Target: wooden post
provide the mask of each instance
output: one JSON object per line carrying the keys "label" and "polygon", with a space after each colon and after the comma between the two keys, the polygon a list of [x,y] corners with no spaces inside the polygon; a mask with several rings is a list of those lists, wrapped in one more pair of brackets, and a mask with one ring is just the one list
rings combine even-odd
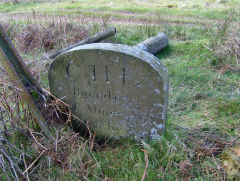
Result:
{"label": "wooden post", "polygon": [[59,55],[75,47],[86,44],[95,43],[100,42],[105,39],[115,35],[116,33],[116,28],[114,27],[110,28],[109,28],[101,32],[97,33],[97,34],[87,38],[75,44],[70,46],[57,51],[58,52],[56,52],[49,56],[50,59],[53,59]]}
{"label": "wooden post", "polygon": [[157,36],[153,37],[150,38],[134,46],[135,47],[139,48],[140,49],[148,52],[152,54],[155,54],[164,48],[168,45],[168,37],[163,33],[159,33]]}
{"label": "wooden post", "polygon": [[20,89],[20,92],[21,96],[25,103],[27,103],[31,109],[40,127],[48,138],[53,139],[49,131],[44,117],[39,109],[36,102],[43,101],[43,95],[42,93],[44,92],[40,85],[38,83],[34,78],[31,73],[27,68],[21,57],[11,42],[7,35],[4,31],[1,25],[0,26],[0,62],[7,72],[11,80],[15,83],[16,87]]}

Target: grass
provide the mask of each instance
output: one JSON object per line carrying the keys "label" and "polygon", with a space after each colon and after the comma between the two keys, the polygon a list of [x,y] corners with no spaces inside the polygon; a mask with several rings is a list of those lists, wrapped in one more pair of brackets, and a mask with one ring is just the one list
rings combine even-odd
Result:
{"label": "grass", "polygon": [[[228,33],[236,25],[229,23],[226,34],[222,33],[223,22],[211,24],[207,23],[200,24],[192,23],[188,24],[182,23],[175,24],[161,19],[161,17],[156,17],[157,23],[153,24],[147,23],[140,25],[117,25],[118,34],[111,41],[115,43],[134,45],[159,32],[164,32],[169,36],[170,42],[169,46],[161,52],[157,56],[168,69],[170,77],[170,87],[168,121],[167,130],[161,142],[137,142],[129,139],[125,139],[118,142],[112,142],[108,141],[101,143],[95,141],[91,138],[84,138],[76,135],[64,124],[52,126],[54,138],[59,141],[57,150],[54,143],[49,144],[47,139],[42,135],[35,133],[35,139],[48,150],[38,159],[39,154],[44,150],[32,137],[15,131],[12,136],[11,142],[16,144],[20,149],[22,144],[26,153],[30,154],[32,158],[27,159],[28,166],[37,158],[37,162],[29,169],[29,176],[33,180],[141,180],[146,164],[145,156],[142,149],[147,151],[149,163],[146,180],[222,180],[231,179],[222,163],[224,159],[221,154],[239,144],[240,118],[240,102],[239,95],[240,73],[233,70],[239,66],[235,61],[235,56],[231,54],[221,54],[213,48],[214,42],[218,42],[215,35],[220,34],[228,40]],[[194,17],[199,17],[198,13],[207,12],[200,18],[215,19],[223,19],[227,16],[225,10],[233,5],[237,6],[238,1],[228,1],[225,7],[220,4],[215,10],[203,10],[204,6],[197,0],[195,5],[189,1],[183,1],[188,3],[184,11],[176,15],[189,17],[193,11]],[[77,5],[83,4],[89,10],[93,6],[102,10],[123,11],[138,13],[145,13],[150,12],[150,4],[138,4],[134,1],[121,1],[120,5],[127,3],[132,4],[130,9],[120,7],[113,9],[108,6],[102,9],[101,4],[107,1],[87,1],[73,3]],[[10,32],[16,46],[18,38],[14,31],[21,32],[26,32],[26,26],[31,26],[48,27],[48,23],[40,25],[38,21],[16,22]],[[34,47],[29,47],[27,52],[21,51],[22,56],[31,59],[41,57],[41,53],[49,53],[52,49],[45,49],[41,44]],[[95,24],[91,26],[82,24],[82,26],[89,27],[88,32],[92,34],[102,28],[103,25]],[[175,3],[179,6],[174,9],[169,8],[161,13],[166,14],[170,12],[170,17],[180,11],[172,12],[180,8],[179,1],[172,1],[171,5]],[[47,88],[47,69],[40,72],[41,83]],[[39,60],[32,60],[32,69],[39,73],[39,66],[43,63]],[[65,42],[58,34],[59,45],[64,46],[74,41],[70,39]],[[32,6],[37,9],[49,5],[44,3],[33,3]],[[105,26],[113,26],[111,20],[107,18],[102,20]],[[70,7],[70,2],[59,2],[59,6]],[[22,161],[19,161],[19,166],[22,170],[26,169]],[[28,126],[37,132],[36,125]],[[1,177],[6,177],[5,173],[0,171]],[[14,153],[15,157],[22,158],[18,153]],[[164,1],[162,6],[167,6],[168,2]],[[217,17],[212,12],[220,13]],[[74,27],[77,22],[70,22]],[[212,5],[215,1],[207,1]],[[10,95],[11,89],[6,88]],[[21,4],[16,6],[21,10]],[[53,49],[60,48],[54,45]],[[135,9],[137,5],[141,10]],[[156,5],[157,0],[152,3]],[[194,10],[188,12],[189,8]],[[117,0],[112,3],[119,3]],[[65,34],[69,37],[72,34]],[[157,6],[158,10],[162,8]]]}
{"label": "grass", "polygon": [[15,12],[25,13],[27,12],[32,13],[33,10],[37,12],[45,12],[52,13],[50,12],[58,13],[63,11],[67,13],[69,10],[71,14],[90,12],[92,14],[102,12],[102,13],[109,12],[114,16],[114,13],[120,14],[124,14],[130,13],[144,15],[151,13],[159,14],[162,16],[188,17],[208,19],[219,20],[223,20],[227,18],[230,7],[231,8],[236,10],[236,16],[233,18],[236,20],[240,17],[239,10],[240,6],[238,0],[229,0],[222,4],[215,1],[189,1],[191,0],[179,1],[175,0],[170,2],[168,1],[163,1],[160,3],[157,1],[146,2],[138,1],[125,1],[115,0],[110,2],[105,0],[101,1],[85,0],[83,1],[67,1],[49,2],[41,1],[33,2],[21,1],[17,4],[10,2],[0,4],[0,12],[17,13]]}

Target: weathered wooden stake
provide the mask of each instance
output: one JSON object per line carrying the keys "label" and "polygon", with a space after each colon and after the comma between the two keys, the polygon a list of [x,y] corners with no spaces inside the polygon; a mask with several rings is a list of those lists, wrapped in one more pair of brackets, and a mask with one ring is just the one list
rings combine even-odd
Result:
{"label": "weathered wooden stake", "polygon": [[101,42],[103,40],[115,35],[116,33],[116,28],[114,27],[110,28],[108,28],[105,30],[96,34],[85,39],[75,44],[70,46],[57,51],[48,57],[51,59],[53,59],[59,55],[75,47],[86,44]]}
{"label": "weathered wooden stake", "polygon": [[151,37],[140,43],[134,46],[135,47],[136,47],[140,49],[148,52],[152,54],[155,54],[161,50],[168,46],[168,39],[167,35],[163,33],[159,33],[157,36],[153,37]]}
{"label": "weathered wooden stake", "polygon": [[36,81],[35,80],[33,76],[26,66],[16,49],[11,42],[11,41],[7,35],[4,31],[1,25],[0,26],[0,62],[7,72],[11,80],[15,83],[16,87],[20,89],[20,93],[22,98],[29,106],[34,114],[36,119],[38,122],[40,127],[44,132],[46,136],[50,139],[53,139],[50,133],[44,117],[38,107],[37,104],[38,101],[43,101],[42,94],[44,92],[38,82]]}

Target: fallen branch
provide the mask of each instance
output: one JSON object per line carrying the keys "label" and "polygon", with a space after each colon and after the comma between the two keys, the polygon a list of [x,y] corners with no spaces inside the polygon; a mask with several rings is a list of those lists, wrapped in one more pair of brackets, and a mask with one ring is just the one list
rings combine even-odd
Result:
{"label": "fallen branch", "polygon": [[155,54],[163,49],[168,46],[168,39],[167,35],[163,33],[159,33],[157,36],[153,37],[151,37],[140,43],[134,46],[135,47],[148,52],[152,54]]}
{"label": "fallen branch", "polygon": [[109,28],[101,32],[100,32],[93,36],[87,38],[75,44],[70,46],[57,51],[58,52],[56,52],[49,56],[50,59],[53,59],[59,55],[75,47],[86,44],[95,43],[100,42],[105,39],[115,35],[116,33],[116,28],[114,27],[110,28]]}
{"label": "fallen branch", "polygon": [[148,166],[149,161],[148,160],[148,155],[146,150],[142,149],[140,150],[144,152],[144,157],[146,165],[145,168],[144,173],[141,179],[141,181],[144,181],[146,177]]}

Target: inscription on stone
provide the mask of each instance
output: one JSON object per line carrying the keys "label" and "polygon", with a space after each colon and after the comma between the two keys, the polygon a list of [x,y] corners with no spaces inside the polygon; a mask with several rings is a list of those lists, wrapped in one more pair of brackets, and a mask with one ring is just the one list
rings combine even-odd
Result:
{"label": "inscription on stone", "polygon": [[[149,53],[130,46],[105,43],[96,43],[77,47],[57,57],[50,66],[49,73],[49,83],[51,93],[60,98],[70,105],[73,113],[84,121],[88,121],[90,129],[96,131],[97,137],[106,137],[119,138],[123,137],[146,138],[159,139],[164,132],[167,115],[168,95],[168,75],[167,70],[157,58]],[[78,123],[77,119],[75,122]]]}

